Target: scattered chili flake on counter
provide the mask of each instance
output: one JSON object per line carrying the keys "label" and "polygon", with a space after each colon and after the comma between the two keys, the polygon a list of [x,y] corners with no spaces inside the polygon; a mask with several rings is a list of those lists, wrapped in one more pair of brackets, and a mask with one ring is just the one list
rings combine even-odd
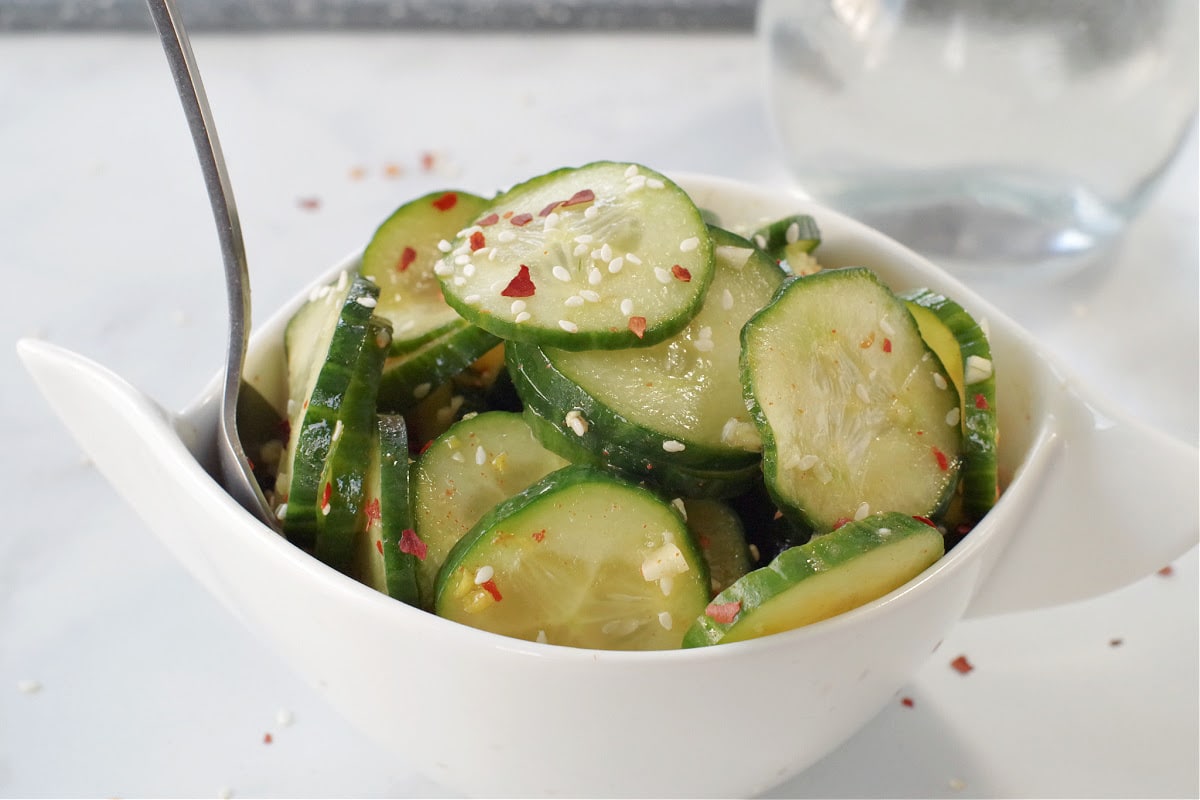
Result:
{"label": "scattered chili flake on counter", "polygon": [[900,703],[905,707],[910,708],[914,707],[914,702],[912,698],[906,696],[901,698]]}
{"label": "scattered chili flake on counter", "polygon": [[1167,565],[1158,570],[1157,574],[1164,577],[1170,577],[1174,571],[1172,565]]}
{"label": "scattered chili flake on counter", "polygon": [[385,165],[383,172],[385,176],[389,178],[396,178],[402,176],[404,173],[404,169],[401,165],[394,163],[389,163]]}
{"label": "scattered chili flake on counter", "polygon": [[961,674],[966,674],[972,671],[974,668],[965,655],[960,655],[951,662],[951,667]]}
{"label": "scattered chili flake on counter", "polygon": [[366,177],[367,172],[365,168],[361,166],[355,166],[350,169],[348,174],[350,179],[356,181],[361,180]]}
{"label": "scattered chili flake on counter", "polygon": [[273,738],[272,733],[268,732],[263,735],[263,744],[270,744],[273,742]]}
{"label": "scattered chili flake on counter", "polygon": [[297,200],[297,204],[300,209],[308,211],[314,211],[319,209],[321,204],[319,198],[313,197],[304,197]]}
{"label": "scattered chili flake on counter", "polygon": [[421,168],[427,172],[431,171],[436,167],[437,157],[435,153],[431,151],[426,151],[421,154],[420,158]]}

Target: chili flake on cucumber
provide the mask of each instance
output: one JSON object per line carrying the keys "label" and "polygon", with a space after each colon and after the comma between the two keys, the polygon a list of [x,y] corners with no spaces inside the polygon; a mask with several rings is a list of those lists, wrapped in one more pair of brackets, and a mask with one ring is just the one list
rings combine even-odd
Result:
{"label": "chili flake on cucumber", "polygon": [[358,267],[315,293],[286,329],[289,438],[257,452],[281,452],[273,488],[287,538],[333,567],[402,602],[460,623],[531,641],[600,649],[661,649],[727,643],[807,625],[866,603],[916,578],[989,510],[997,495],[995,378],[985,328],[949,297],[923,289],[897,296],[869,266],[823,268],[813,259],[822,239],[818,219],[802,213],[762,222],[749,240],[707,224],[691,198],[671,180],[640,164],[599,161],[538,176],[490,198],[453,190],[429,193],[401,206],[377,228]]}

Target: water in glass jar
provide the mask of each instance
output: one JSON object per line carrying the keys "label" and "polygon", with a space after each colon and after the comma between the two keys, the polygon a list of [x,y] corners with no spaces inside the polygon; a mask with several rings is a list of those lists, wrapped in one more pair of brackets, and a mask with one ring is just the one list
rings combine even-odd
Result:
{"label": "water in glass jar", "polygon": [[1143,205],[1195,121],[1197,99],[1197,0],[762,0],[758,19],[769,62],[769,97],[781,143],[799,181],[809,193],[949,266],[967,267],[1076,263],[1110,245]]}

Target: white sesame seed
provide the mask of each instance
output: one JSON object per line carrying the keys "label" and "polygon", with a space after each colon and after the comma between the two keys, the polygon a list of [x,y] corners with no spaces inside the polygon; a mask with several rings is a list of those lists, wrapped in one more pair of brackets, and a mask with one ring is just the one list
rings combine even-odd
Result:
{"label": "white sesame seed", "polygon": [[604,243],[600,249],[600,259],[606,262],[612,261],[613,256],[613,252],[611,247],[608,243]]}
{"label": "white sesame seed", "polygon": [[611,620],[605,623],[601,627],[601,632],[610,636],[626,636],[631,634],[637,630],[641,623],[634,619],[625,619],[623,620]]}
{"label": "white sesame seed", "polygon": [[481,302],[481,295],[477,294],[469,294],[463,298],[465,303],[469,305],[475,305]]}
{"label": "white sesame seed", "polygon": [[593,243],[594,239],[593,235],[589,234],[580,234],[574,237],[573,241],[580,244],[588,244]]}
{"label": "white sesame seed", "polygon": [[672,276],[669,271],[662,267],[655,267],[654,270],[655,276],[660,283],[666,284],[670,283]]}
{"label": "white sesame seed", "polygon": [[551,229],[557,227],[560,220],[559,214],[552,212],[546,216],[544,223],[544,229]]}
{"label": "white sesame seed", "polygon": [[761,558],[761,554],[756,544],[750,543],[748,547],[751,557],[754,562],[758,562]]}
{"label": "white sesame seed", "polygon": [[608,264],[608,271],[612,274],[616,274],[620,272],[624,265],[624,258],[619,256],[610,260]]}
{"label": "white sesame seed", "polygon": [[502,243],[509,243],[516,240],[517,234],[510,230],[502,230],[497,235],[498,241]]}
{"label": "white sesame seed", "polygon": [[578,436],[581,437],[585,435],[589,428],[589,424],[587,420],[583,415],[581,409],[573,409],[565,415],[564,423]]}
{"label": "white sesame seed", "polygon": [[880,319],[879,326],[882,332],[890,337],[895,334],[895,330],[886,317]]}
{"label": "white sesame seed", "polygon": [[951,411],[946,414],[945,421],[948,426],[956,426],[960,423],[961,416],[960,407],[954,407]]}
{"label": "white sesame seed", "polygon": [[477,568],[474,578],[474,583],[477,585],[481,585],[492,579],[494,576],[494,568],[488,564]]}
{"label": "white sesame seed", "polygon": [[282,521],[286,518],[287,510],[287,503],[281,503],[275,510],[275,515],[277,519]]}
{"label": "white sesame seed", "polygon": [[665,452],[676,453],[684,451],[687,447],[684,443],[674,440],[665,440],[662,444],[662,448]]}
{"label": "white sesame seed", "polygon": [[624,173],[624,177],[631,178],[637,175],[639,171],[637,164],[630,164],[627,168]]}
{"label": "white sesame seed", "polygon": [[860,521],[866,518],[870,513],[870,507],[868,503],[864,501],[857,508],[854,515],[854,521]]}
{"label": "white sesame seed", "polygon": [[573,255],[576,257],[581,257],[587,254],[590,248],[588,244],[581,243],[576,245],[573,250]]}
{"label": "white sesame seed", "polygon": [[454,270],[453,265],[440,260],[434,266],[434,271],[435,275],[443,277],[452,274]]}
{"label": "white sesame seed", "polygon": [[699,246],[700,242],[698,237],[690,237],[680,242],[679,249],[683,252],[690,252],[696,250]]}
{"label": "white sesame seed", "polygon": [[799,238],[799,234],[800,230],[797,222],[793,221],[788,226],[785,232],[785,240],[787,244],[793,244],[797,242]]}
{"label": "white sesame seed", "polygon": [[647,187],[654,189],[660,189],[665,188],[665,183],[661,179],[655,178],[648,178],[646,182]]}
{"label": "white sesame seed", "polygon": [[411,393],[415,399],[421,399],[428,395],[432,388],[432,383],[427,382],[416,385]]}
{"label": "white sesame seed", "polygon": [[331,513],[331,504],[327,502],[322,505],[320,509],[322,515],[327,516]]}
{"label": "white sesame seed", "polygon": [[551,272],[554,277],[560,281],[565,282],[569,282],[571,279],[571,274],[566,268],[560,265],[557,265],[552,268]]}
{"label": "white sesame seed", "polygon": [[594,303],[599,302],[601,298],[598,292],[588,289],[579,291],[579,296],[586,301]]}
{"label": "white sesame seed", "polygon": [[699,338],[693,342],[694,348],[700,352],[711,352],[715,346],[711,339]]}
{"label": "white sesame seed", "polygon": [[475,275],[476,269],[474,263],[468,262],[463,265],[462,274],[467,277],[471,277]]}
{"label": "white sesame seed", "polygon": [[527,305],[526,301],[522,299],[516,299],[511,304],[510,309],[511,313],[516,314],[526,309]]}
{"label": "white sesame seed", "polygon": [[342,270],[339,274],[336,286],[337,291],[343,291],[349,284],[349,276],[348,271]]}
{"label": "white sesame seed", "polygon": [[658,583],[661,591],[664,596],[669,596],[673,588],[673,577],[669,575],[666,575],[659,579]]}
{"label": "white sesame seed", "polygon": [[818,456],[814,454],[806,454],[795,461],[795,467],[799,470],[803,472],[810,470],[818,464],[820,460]]}
{"label": "white sesame seed", "polygon": [[294,714],[290,710],[281,708],[277,711],[275,716],[276,724],[282,727],[289,727],[295,722]]}
{"label": "white sesame seed", "polygon": [[673,625],[673,618],[669,611],[663,611],[658,614],[658,621],[661,627],[668,631],[672,629]]}
{"label": "white sesame seed", "polygon": [[335,442],[339,440],[344,430],[344,426],[343,422],[339,417],[335,422],[334,428],[330,440]]}
{"label": "white sesame seed", "polygon": [[727,288],[723,290],[721,301],[722,308],[727,311],[732,309],[734,302],[734,298],[730,290]]}
{"label": "white sesame seed", "polygon": [[481,445],[476,448],[475,459],[476,465],[481,466],[485,464],[487,460],[487,454],[485,448]]}
{"label": "white sesame seed", "polygon": [[517,313],[514,319],[515,323],[523,323],[527,321],[531,318],[530,312],[526,311],[522,311]]}
{"label": "white sesame seed", "polygon": [[493,262],[497,259],[498,251],[497,247],[493,247],[488,249],[487,257],[489,261],[493,261]]}
{"label": "white sesame seed", "polygon": [[592,249],[589,255],[593,261],[599,261],[604,260],[601,255],[601,251],[598,247],[594,249]]}
{"label": "white sesame seed", "polygon": [[892,533],[892,529],[887,527],[881,527],[877,529],[877,534],[882,537],[886,537]]}
{"label": "white sesame seed", "polygon": [[593,218],[599,213],[599,209],[594,205],[589,205],[583,212],[584,217],[589,220]]}
{"label": "white sesame seed", "polygon": [[933,381],[936,387],[940,390],[944,390],[948,388],[948,384],[946,378],[940,373],[936,372],[932,374]]}
{"label": "white sesame seed", "polygon": [[368,295],[363,295],[356,298],[355,302],[366,308],[375,308],[377,304],[376,298]]}
{"label": "white sesame seed", "polygon": [[548,639],[544,630],[539,629],[535,639],[535,641],[539,643],[544,644],[548,643]]}
{"label": "white sesame seed", "polygon": [[588,276],[588,283],[591,285],[597,285],[603,280],[603,276],[599,269],[598,269],[593,266],[589,271]]}
{"label": "white sesame seed", "polygon": [[41,691],[43,687],[42,683],[40,681],[29,679],[25,679],[17,681],[17,688],[21,693],[29,695],[35,694]]}
{"label": "white sesame seed", "polygon": [[[687,519],[687,514],[686,507],[682,498],[676,497],[671,500],[671,503],[682,516],[686,522]],[[665,536],[671,533],[668,531],[664,531],[664,536]]]}
{"label": "white sesame seed", "polygon": [[461,287],[465,285],[467,281],[466,277],[459,275],[453,277],[453,282],[456,287]]}
{"label": "white sesame seed", "polygon": [[452,251],[452,246],[450,242],[442,238],[437,244],[437,248],[440,252],[444,253],[448,253]]}
{"label": "white sesame seed", "polygon": [[993,371],[992,360],[975,355],[967,356],[964,366],[964,382],[967,384],[973,384],[984,380],[992,376]]}
{"label": "white sesame seed", "polygon": [[455,461],[461,463],[466,461],[462,453],[458,451],[451,454],[451,459]]}
{"label": "white sesame seed", "polygon": [[635,265],[640,265],[644,262],[635,254],[631,253],[625,253],[624,260]]}
{"label": "white sesame seed", "polygon": [[574,295],[564,299],[564,305],[568,307],[578,307],[583,305],[585,301],[583,297],[579,295]]}
{"label": "white sesame seed", "polygon": [[470,263],[471,259],[471,255],[465,253],[454,256],[454,263],[459,266],[463,266]]}
{"label": "white sesame seed", "polygon": [[569,333],[575,333],[578,331],[578,327],[574,322],[564,319],[558,321],[558,326],[563,330]]}
{"label": "white sesame seed", "polygon": [[623,315],[627,316],[633,313],[634,308],[633,301],[629,298],[624,298],[620,304],[620,310]]}
{"label": "white sesame seed", "polygon": [[767,245],[767,241],[764,235],[760,234],[756,234],[754,237],[754,242],[758,248],[762,249],[766,249]]}

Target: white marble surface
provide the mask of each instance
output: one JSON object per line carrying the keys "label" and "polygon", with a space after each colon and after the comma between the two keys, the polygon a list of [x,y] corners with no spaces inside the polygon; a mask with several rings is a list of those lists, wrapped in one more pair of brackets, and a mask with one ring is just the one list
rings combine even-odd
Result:
{"label": "white marble surface", "polygon": [[[358,735],[192,581],[86,463],[20,368],[11,345],[21,336],[46,337],[108,365],[169,407],[180,407],[211,378],[223,358],[224,298],[216,246],[200,176],[162,55],[149,37],[28,36],[0,36],[0,267],[6,283],[0,320],[0,429],[6,521],[0,528],[0,796],[436,796],[445,793]],[[360,245],[395,204],[429,190],[454,186],[485,193],[548,168],[602,158],[638,160],[665,171],[705,172],[780,185],[788,184],[764,115],[757,49],[749,36],[554,37],[313,35],[284,37],[201,37],[195,43],[229,162],[251,260],[256,313],[263,316],[319,270]],[[939,796],[1195,796],[1199,793],[1197,556],[1195,548],[1172,567],[1117,593],[1070,607],[961,624],[904,691],[913,707],[897,702],[842,748],[774,793],[780,797]],[[1160,195],[1113,258],[1067,281],[973,279],[972,283],[1041,338],[1091,385],[1133,413],[1194,444],[1197,439],[1197,156],[1194,136]],[[977,668],[965,677],[948,666],[962,652]]]}

